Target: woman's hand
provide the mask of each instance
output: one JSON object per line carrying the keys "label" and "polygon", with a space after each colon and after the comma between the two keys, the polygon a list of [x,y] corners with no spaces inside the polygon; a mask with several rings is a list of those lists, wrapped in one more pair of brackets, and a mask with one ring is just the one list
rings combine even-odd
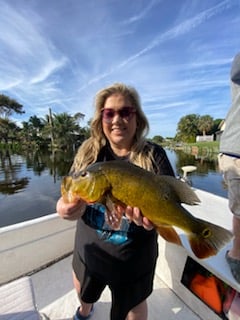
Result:
{"label": "woman's hand", "polygon": [[151,230],[154,228],[154,224],[153,226],[152,222],[142,215],[140,209],[136,207],[132,207],[128,206],[125,209],[125,215],[129,220],[134,222],[135,224],[139,226],[143,226],[146,230]]}
{"label": "woman's hand", "polygon": [[58,214],[59,214],[61,218],[69,220],[76,220],[81,217],[84,213],[86,208],[86,203],[82,200],[79,199],[72,203],[68,203],[64,202],[63,198],[61,197],[58,201],[56,206],[56,210]]}

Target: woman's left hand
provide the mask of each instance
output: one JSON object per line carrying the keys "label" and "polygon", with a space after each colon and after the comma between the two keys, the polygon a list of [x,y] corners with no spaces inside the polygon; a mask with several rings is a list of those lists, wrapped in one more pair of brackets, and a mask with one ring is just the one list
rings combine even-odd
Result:
{"label": "woman's left hand", "polygon": [[125,215],[129,220],[134,222],[135,224],[139,226],[143,226],[146,230],[151,230],[154,228],[154,224],[153,226],[152,222],[142,215],[140,209],[136,207],[132,207],[128,206],[125,209]]}

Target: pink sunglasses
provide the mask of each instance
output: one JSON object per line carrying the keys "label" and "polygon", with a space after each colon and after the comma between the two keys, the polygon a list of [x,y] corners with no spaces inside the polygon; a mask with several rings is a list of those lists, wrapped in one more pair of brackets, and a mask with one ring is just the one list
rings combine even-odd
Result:
{"label": "pink sunglasses", "polygon": [[129,121],[136,112],[136,110],[132,107],[126,106],[118,110],[115,110],[111,108],[103,108],[101,111],[102,118],[106,123],[110,123],[112,121],[116,114],[117,114],[123,119],[127,121]]}

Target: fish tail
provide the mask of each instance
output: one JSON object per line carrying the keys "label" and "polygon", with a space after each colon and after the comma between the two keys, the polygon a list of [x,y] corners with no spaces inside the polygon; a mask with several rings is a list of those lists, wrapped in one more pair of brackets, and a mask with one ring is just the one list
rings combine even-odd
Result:
{"label": "fish tail", "polygon": [[217,225],[204,221],[198,218],[197,221],[202,227],[200,232],[193,233],[189,234],[189,242],[192,250],[197,257],[201,259],[207,258],[217,254],[219,250],[223,247],[231,240],[233,236],[231,232]]}

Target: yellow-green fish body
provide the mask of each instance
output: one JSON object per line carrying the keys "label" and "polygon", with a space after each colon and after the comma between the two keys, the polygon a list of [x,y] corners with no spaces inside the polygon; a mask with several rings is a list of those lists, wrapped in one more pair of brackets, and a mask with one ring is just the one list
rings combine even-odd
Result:
{"label": "yellow-green fish body", "polygon": [[196,218],[181,205],[182,202],[191,205],[197,204],[200,201],[192,189],[185,183],[171,176],[157,175],[127,162],[123,161],[110,161],[108,162],[101,162],[91,165],[84,171],[80,172],[77,177],[67,177],[63,180],[62,187],[62,194],[64,199],[71,202],[76,198],[80,198],[89,203],[99,202],[105,204],[108,209],[108,213],[111,221],[111,214],[114,214],[110,204],[117,205],[137,207],[141,210],[142,214],[152,222],[161,236],[167,240],[181,245],[181,241],[173,226],[180,228],[188,234],[190,244],[193,251],[197,257],[204,258],[216,254],[218,250],[228,242],[232,236],[231,232],[221,227]]}

